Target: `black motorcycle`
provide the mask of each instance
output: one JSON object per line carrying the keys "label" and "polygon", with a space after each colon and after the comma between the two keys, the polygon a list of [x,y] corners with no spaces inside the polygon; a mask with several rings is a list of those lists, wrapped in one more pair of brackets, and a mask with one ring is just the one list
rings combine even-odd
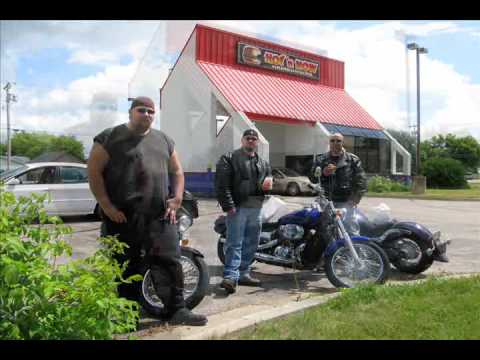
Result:
{"label": "black motorcycle", "polygon": [[[376,243],[365,237],[350,237],[344,227],[341,214],[334,207],[333,202],[329,201],[321,193],[310,206],[283,216],[275,223],[263,224],[259,245],[255,254],[254,260],[267,264],[304,270],[313,270],[324,260],[326,273],[329,280],[335,287],[353,287],[363,283],[384,283],[389,273],[390,265],[387,255]],[[214,229],[219,235],[217,246],[217,253],[221,262],[225,264],[226,216],[220,216],[215,222]],[[321,188],[317,185],[317,191]]]}
{"label": "black motorcycle", "polygon": [[441,231],[432,232],[425,226],[415,222],[405,221],[398,221],[389,217],[383,221],[370,220],[366,214],[359,208],[353,208],[343,212],[345,214],[344,219],[345,227],[350,234],[358,234],[372,238],[376,238],[378,243],[386,252],[391,262],[399,271],[412,274],[418,274],[428,269],[434,261],[445,262],[449,262],[446,252],[450,240],[441,240]]}
{"label": "black motorcycle", "polygon": [[[197,250],[188,246],[189,241],[187,230],[193,225],[193,219],[198,218],[198,203],[194,196],[186,190],[183,196],[182,206],[177,211],[177,226],[179,235],[181,251],[181,261],[184,277],[184,297],[186,305],[191,310],[202,301],[206,294],[209,284],[209,276],[208,267],[204,260],[204,256]],[[151,276],[151,272],[146,260],[142,266],[141,273],[144,276],[141,284],[140,297],[140,302],[146,311],[155,316],[160,316],[164,314],[165,307],[161,299],[157,294],[154,287]],[[141,255],[146,259],[144,250]]]}

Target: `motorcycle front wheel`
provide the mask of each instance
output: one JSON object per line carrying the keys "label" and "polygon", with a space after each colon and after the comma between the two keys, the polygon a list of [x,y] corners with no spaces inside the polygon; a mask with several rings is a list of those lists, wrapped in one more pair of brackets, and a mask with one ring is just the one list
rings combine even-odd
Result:
{"label": "motorcycle front wheel", "polygon": [[383,284],[387,279],[390,267],[390,263],[385,251],[375,244],[371,242],[355,242],[354,240],[353,245],[360,259],[360,265],[354,258],[348,247],[342,246],[338,248],[329,256],[325,260],[325,268],[328,279],[335,287],[352,288],[362,284],[367,284],[372,283]]}
{"label": "motorcycle front wheel", "polygon": [[[206,294],[209,284],[209,278],[208,267],[202,257],[197,255],[188,248],[181,248],[181,260],[184,278],[184,296],[186,307],[192,309],[202,301]],[[157,294],[152,281],[150,268],[145,273],[141,286],[140,297],[140,302],[145,310],[152,315],[157,316],[161,316],[165,315],[165,308],[164,304]]]}

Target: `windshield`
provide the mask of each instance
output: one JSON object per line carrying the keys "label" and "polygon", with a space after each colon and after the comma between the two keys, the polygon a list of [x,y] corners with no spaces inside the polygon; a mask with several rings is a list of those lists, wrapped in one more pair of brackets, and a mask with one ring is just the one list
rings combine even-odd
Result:
{"label": "windshield", "polygon": [[17,168],[2,172],[1,174],[0,172],[0,180],[5,180],[9,178],[13,177],[21,173],[26,170],[28,170],[28,167],[26,166],[22,166]]}
{"label": "windshield", "polygon": [[280,168],[279,170],[285,174],[286,176],[291,177],[297,177],[302,176],[293,170],[286,168]]}

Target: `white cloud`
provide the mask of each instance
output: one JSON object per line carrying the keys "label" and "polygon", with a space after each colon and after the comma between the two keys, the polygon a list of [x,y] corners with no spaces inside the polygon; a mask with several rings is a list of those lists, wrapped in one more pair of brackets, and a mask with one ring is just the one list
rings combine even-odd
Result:
{"label": "white cloud", "polygon": [[96,52],[85,50],[75,50],[70,57],[67,62],[70,63],[86,64],[90,65],[95,64],[109,64],[118,61],[118,55],[110,52],[100,51]]}

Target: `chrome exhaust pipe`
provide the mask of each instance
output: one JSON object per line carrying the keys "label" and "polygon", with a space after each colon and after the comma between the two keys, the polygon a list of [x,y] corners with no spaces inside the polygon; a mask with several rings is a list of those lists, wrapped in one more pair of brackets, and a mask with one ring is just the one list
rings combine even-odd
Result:
{"label": "chrome exhaust pipe", "polygon": [[288,260],[277,257],[271,255],[259,253],[255,253],[255,260],[266,263],[268,263],[276,265],[293,266],[294,264],[294,260]]}

